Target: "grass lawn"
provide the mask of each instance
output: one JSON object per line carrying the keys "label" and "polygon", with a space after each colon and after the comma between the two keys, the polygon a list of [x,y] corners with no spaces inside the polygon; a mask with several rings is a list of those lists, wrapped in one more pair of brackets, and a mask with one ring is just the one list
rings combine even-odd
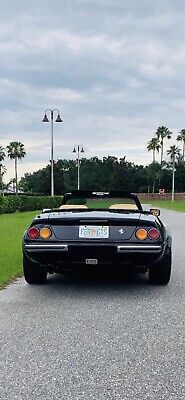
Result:
{"label": "grass lawn", "polygon": [[31,212],[27,212],[8,214],[4,214],[0,215],[0,288],[2,287],[15,278],[22,275],[22,252],[21,247],[22,237],[25,230],[29,225],[36,214],[38,214],[38,211],[33,211]]}
{"label": "grass lawn", "polygon": [[[172,210],[181,212],[185,212],[185,201],[183,200],[175,200],[172,204],[172,200],[163,200],[153,201],[152,199],[147,201],[142,201],[142,203],[148,203],[156,207],[169,209]],[[128,203],[132,204],[132,202],[127,199],[112,199],[114,200],[106,199],[96,200],[88,199],[86,203],[87,207],[92,208],[109,208],[110,205],[114,203]]]}
{"label": "grass lawn", "polygon": [[101,209],[108,208],[113,204],[118,204],[122,203],[127,204],[135,204],[135,202],[134,201],[127,198],[115,198],[97,199],[93,199],[89,198],[91,199],[85,199],[87,200],[83,201],[80,199],[75,199],[75,201],[72,201],[68,203],[71,204],[80,204],[85,205],[89,208],[94,208]]}
{"label": "grass lawn", "polygon": [[172,210],[181,212],[185,212],[185,201],[183,200],[175,200],[172,204],[172,201],[170,200],[159,200],[155,202],[151,200],[149,203],[157,207],[164,208]]}

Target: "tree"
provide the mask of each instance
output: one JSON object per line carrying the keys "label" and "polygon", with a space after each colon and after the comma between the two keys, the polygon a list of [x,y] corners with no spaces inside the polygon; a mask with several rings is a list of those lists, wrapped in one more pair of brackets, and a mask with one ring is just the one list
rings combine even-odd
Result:
{"label": "tree", "polygon": [[6,155],[4,151],[4,149],[1,145],[0,147],[0,162],[4,161],[4,159]]}
{"label": "tree", "polygon": [[161,175],[160,177],[161,171],[161,167],[159,163],[157,162],[153,162],[147,167],[147,171],[148,185],[149,186],[148,191],[149,191],[150,186],[150,182],[152,182],[152,193],[155,193],[156,185],[157,180],[159,182]]}
{"label": "tree", "polygon": [[[25,192],[33,193],[43,195],[50,195],[51,183],[51,165],[47,165],[46,167],[39,170],[31,174],[27,173],[21,178],[19,183],[19,187]],[[62,164],[57,161],[58,162],[54,162],[54,170],[55,190],[55,194],[58,195],[64,194],[66,190],[65,191],[64,176],[65,172]],[[65,170],[67,169],[66,167]]]}
{"label": "tree", "polygon": [[153,153],[153,162],[155,162],[155,154],[156,150],[158,153],[161,146],[159,143],[159,139],[157,138],[153,138],[148,142],[147,149],[149,151],[151,151],[152,149]]}
{"label": "tree", "polygon": [[0,190],[2,190],[3,192],[4,187],[3,180],[3,176],[7,171],[6,167],[1,163],[0,164]]}
{"label": "tree", "polygon": [[182,141],[183,145],[182,152],[182,158],[184,162],[185,152],[185,129],[182,129],[179,133],[179,135],[177,137],[177,141]]}
{"label": "tree", "polygon": [[[80,173],[81,190],[101,191],[120,190],[126,190],[138,193],[150,191],[157,192],[161,186],[167,191],[171,192],[172,163],[163,161],[161,166],[159,162],[151,163],[149,166],[137,165],[131,162],[127,162],[124,157],[119,160],[115,157],[108,157],[101,159],[94,157],[89,159],[81,158]],[[56,194],[61,195],[77,188],[77,169],[75,160],[61,159],[54,163],[55,189]],[[49,195],[50,191],[51,165],[47,165],[46,167],[30,174],[26,174],[19,180],[19,187],[25,192]],[[176,155],[176,161],[175,166],[176,170],[175,175],[176,190],[181,191],[185,191],[185,162],[181,160]]]}
{"label": "tree", "polygon": [[170,139],[172,134],[172,132],[170,132],[168,128],[164,126],[161,126],[160,128],[159,126],[156,132],[157,138],[160,142],[161,150],[161,165],[162,167],[163,156],[164,140],[165,138]]}
{"label": "tree", "polygon": [[0,147],[0,188],[3,189],[3,176],[6,171],[6,169],[2,162],[2,160],[3,162],[6,155],[4,151],[4,149],[1,145]]}
{"label": "tree", "polygon": [[175,175],[175,182],[176,190],[180,192],[185,192],[185,161],[179,160],[179,157],[177,157],[177,161],[175,167],[176,170]]}
{"label": "tree", "polygon": [[10,143],[7,147],[8,153],[8,157],[10,157],[10,159],[14,159],[15,161],[15,176],[16,190],[16,194],[18,194],[18,175],[17,173],[18,159],[21,159],[25,157],[26,153],[24,146],[25,145],[20,142],[14,141],[15,142],[10,142]]}
{"label": "tree", "polygon": [[177,157],[180,153],[180,150],[178,146],[172,145],[168,151],[167,149],[167,154],[169,155],[172,162],[172,203],[174,200],[174,195],[175,179],[175,161]]}

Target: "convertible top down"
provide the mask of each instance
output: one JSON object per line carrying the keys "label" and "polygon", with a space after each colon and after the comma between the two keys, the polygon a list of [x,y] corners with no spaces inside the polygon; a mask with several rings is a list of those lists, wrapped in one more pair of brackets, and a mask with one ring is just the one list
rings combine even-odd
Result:
{"label": "convertible top down", "polygon": [[23,239],[23,268],[26,281],[31,284],[44,283],[48,273],[56,272],[61,273],[84,267],[102,269],[112,268],[141,270],[148,271],[150,283],[166,284],[170,281],[171,267],[171,237],[159,217],[160,212],[156,209],[144,211],[138,197],[134,194],[124,191],[99,192],[85,191],[74,191],[65,195],[59,208],[51,210],[44,210],[40,215],[36,216],[25,233]]}

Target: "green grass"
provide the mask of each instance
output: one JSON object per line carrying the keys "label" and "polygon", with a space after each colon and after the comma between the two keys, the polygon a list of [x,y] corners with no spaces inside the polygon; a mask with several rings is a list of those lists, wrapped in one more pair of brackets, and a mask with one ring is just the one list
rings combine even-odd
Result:
{"label": "green grass", "polygon": [[127,198],[117,198],[97,199],[93,199],[89,198],[91,199],[77,199],[69,201],[68,204],[72,204],[85,205],[89,208],[95,208],[99,209],[108,208],[113,204],[118,204],[122,203],[127,204],[135,204],[135,202],[134,201]]}
{"label": "green grass", "polygon": [[4,286],[11,281],[17,277],[22,275],[22,251],[21,247],[22,237],[25,230],[29,225],[36,214],[38,214],[38,211],[34,211],[30,212],[19,212],[11,214],[4,214],[0,215],[0,288]]}
{"label": "green grass", "polygon": [[[156,207],[169,209],[172,210],[181,212],[185,212],[185,201],[183,200],[175,200],[172,204],[172,201],[170,200],[157,200],[159,201],[148,200],[147,202],[143,201],[143,203],[147,203],[151,204]],[[108,200],[92,200],[94,201],[88,199],[87,206],[96,208],[108,208],[114,202],[107,199]],[[117,199],[115,202],[116,203],[126,203],[126,200]]]}
{"label": "green grass", "polygon": [[185,201],[183,200],[175,200],[172,204],[172,201],[170,200],[159,200],[155,202],[151,200],[151,203],[149,202],[151,204],[157,207],[164,208],[172,210],[181,212],[185,212]]}

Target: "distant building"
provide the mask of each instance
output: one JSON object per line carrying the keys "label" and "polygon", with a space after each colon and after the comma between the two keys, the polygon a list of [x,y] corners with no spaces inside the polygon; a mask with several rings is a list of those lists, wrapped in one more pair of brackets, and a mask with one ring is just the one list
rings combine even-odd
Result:
{"label": "distant building", "polygon": [[14,195],[15,193],[13,189],[11,188],[5,188],[3,191],[1,188],[0,193],[1,194],[10,194]]}

